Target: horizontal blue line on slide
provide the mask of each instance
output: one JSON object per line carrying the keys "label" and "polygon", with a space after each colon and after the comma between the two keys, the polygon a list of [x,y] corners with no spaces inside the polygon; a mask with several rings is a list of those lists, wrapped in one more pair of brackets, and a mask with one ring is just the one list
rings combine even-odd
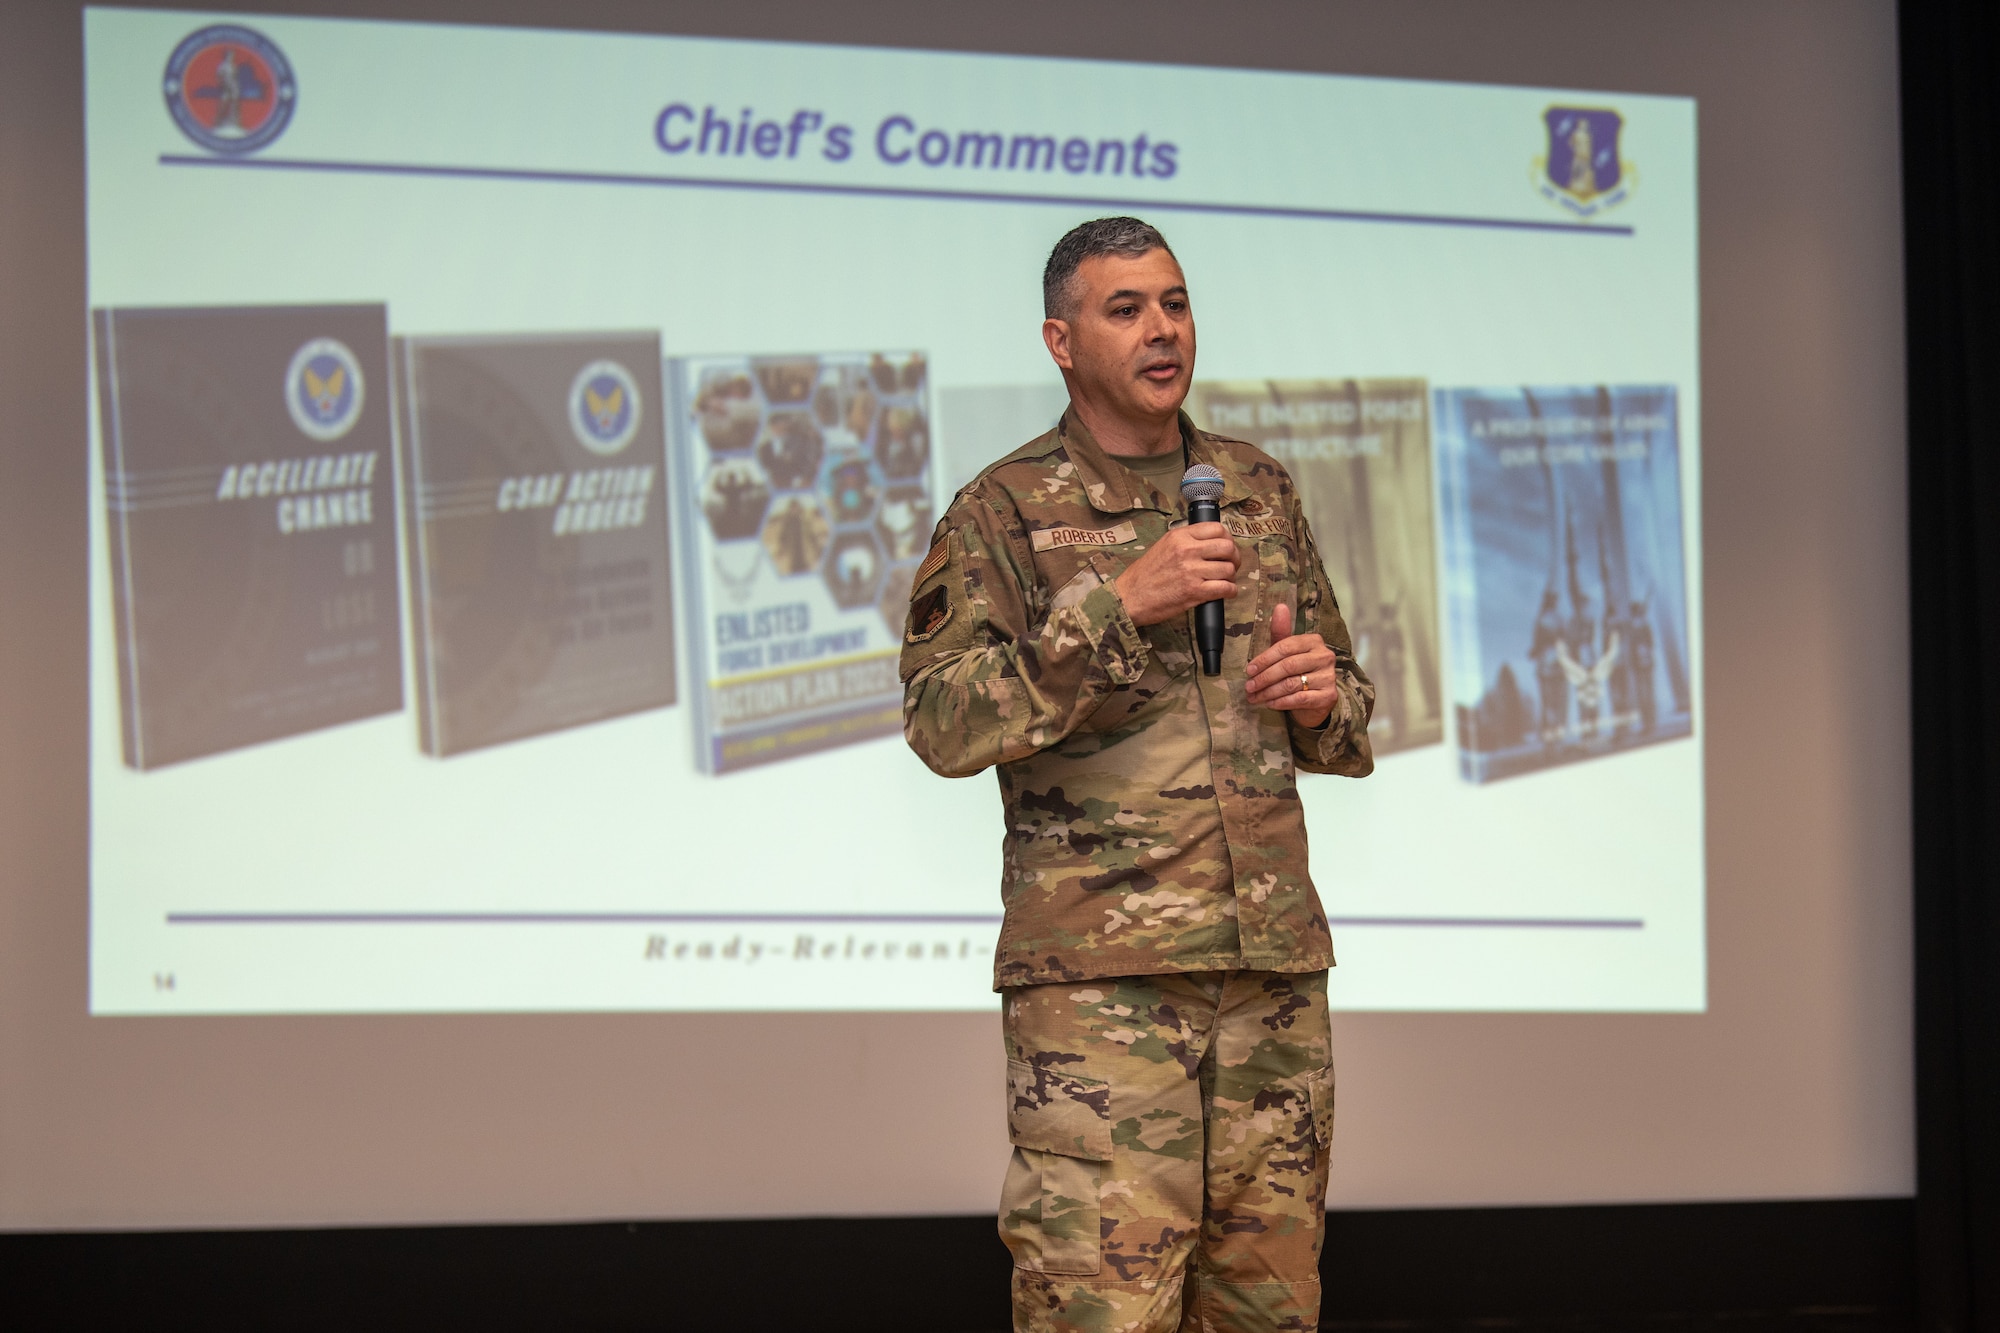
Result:
{"label": "horizontal blue line on slide", "polygon": [[[645,912],[404,912],[169,912],[165,918],[168,925],[436,925],[707,924],[787,925],[792,924],[972,925],[1001,923],[1002,916],[990,914],[874,914],[870,913],[740,914]],[[1644,920],[1633,918],[1386,917],[1332,917],[1333,926],[1582,929],[1644,929]]]}
{"label": "horizontal blue line on slide", "polygon": [[1645,928],[1643,918],[1542,918],[1398,917],[1329,917],[1331,926],[1438,927],[1478,929],[1493,928],[1638,930]]}
{"label": "horizontal blue line on slide", "polygon": [[818,183],[769,181],[664,175],[330,160],[227,157],[162,153],[158,160],[162,166],[199,167],[496,180],[524,182],[637,186],[1011,204],[1186,212],[1270,218],[1549,232],[1602,236],[1633,236],[1633,227],[1575,222],[1319,209],[1243,204]]}

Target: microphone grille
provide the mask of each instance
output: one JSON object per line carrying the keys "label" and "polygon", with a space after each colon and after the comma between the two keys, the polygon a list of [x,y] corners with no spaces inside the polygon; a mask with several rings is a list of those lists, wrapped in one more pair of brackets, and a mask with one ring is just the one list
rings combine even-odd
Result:
{"label": "microphone grille", "polygon": [[1184,501],[1220,500],[1224,487],[1222,475],[1214,465],[1197,463],[1186,469],[1181,482],[1181,490]]}

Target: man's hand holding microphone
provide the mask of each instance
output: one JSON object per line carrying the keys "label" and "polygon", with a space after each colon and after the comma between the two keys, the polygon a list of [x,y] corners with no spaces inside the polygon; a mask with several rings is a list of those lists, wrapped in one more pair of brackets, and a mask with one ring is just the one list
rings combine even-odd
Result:
{"label": "man's hand holding microphone", "polygon": [[[1140,626],[1162,623],[1195,611],[1197,644],[1207,674],[1218,674],[1222,640],[1222,603],[1234,595],[1243,556],[1235,539],[1219,520],[1220,477],[1202,464],[1197,467],[1212,476],[1197,477],[1193,468],[1182,487],[1189,500],[1189,523],[1170,530],[1118,577],[1115,585],[1132,621]],[[1313,729],[1326,723],[1339,696],[1334,653],[1317,634],[1293,635],[1293,608],[1282,603],[1272,610],[1272,645],[1247,664],[1248,701],[1254,705],[1296,713],[1299,723]]]}

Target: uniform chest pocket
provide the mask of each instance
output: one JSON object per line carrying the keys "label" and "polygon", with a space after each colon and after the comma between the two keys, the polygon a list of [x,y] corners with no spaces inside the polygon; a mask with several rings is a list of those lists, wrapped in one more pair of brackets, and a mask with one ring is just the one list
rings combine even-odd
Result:
{"label": "uniform chest pocket", "polygon": [[[1150,648],[1146,667],[1138,679],[1111,689],[1080,728],[1089,733],[1113,732],[1134,724],[1162,694],[1170,690],[1176,678],[1186,675],[1196,661],[1186,616],[1138,629]],[[1079,597],[1104,584],[1113,583],[1132,561],[1113,552],[1092,552],[1072,583],[1058,593],[1058,600],[1069,587],[1082,586]]]}
{"label": "uniform chest pocket", "polygon": [[1079,604],[1091,593],[1108,580],[1102,571],[1086,555],[1079,558],[1063,552],[1060,558],[1046,561],[1039,571],[1047,584],[1055,589],[1048,602],[1046,614],[1051,616]]}
{"label": "uniform chest pocket", "polygon": [[1253,658],[1271,645],[1271,614],[1280,603],[1292,607],[1296,626],[1301,581],[1296,548],[1288,534],[1276,533],[1243,540],[1245,575],[1254,570],[1256,577],[1255,621],[1247,656]]}

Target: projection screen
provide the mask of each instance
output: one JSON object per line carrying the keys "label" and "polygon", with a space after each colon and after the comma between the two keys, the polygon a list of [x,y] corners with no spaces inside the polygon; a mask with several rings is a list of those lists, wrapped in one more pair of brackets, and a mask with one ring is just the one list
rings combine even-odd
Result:
{"label": "projection screen", "polygon": [[[1257,442],[1294,473],[1376,697],[1373,778],[1301,783],[1348,1009],[1699,1010],[1704,1005],[1696,123],[1688,98],[681,38],[91,9],[86,24],[90,303],[93,309],[92,1000],[94,1013],[600,1009],[988,1009],[1004,837],[992,780],[938,781],[902,745],[897,667],[912,576],[955,489],[1053,423],[1067,398],[1039,338],[1039,268],[1055,238],[1092,215],[1144,213],[1164,229],[1188,273],[1202,336],[1191,412],[1203,426]],[[1182,909],[1137,880],[1103,894],[1102,932]]]}
{"label": "projection screen", "polygon": [[1886,3],[1260,3],[1236,7],[815,5],[276,2],[261,10],[25,6],[0,58],[5,438],[0,438],[0,719],[0,1226],[225,1226],[986,1211],[1006,1157],[992,971],[1004,826],[992,777],[936,778],[902,745],[894,675],[903,589],[957,487],[1053,422],[1064,394],[1038,338],[1040,268],[1055,238],[1084,218],[1132,212],[1161,227],[1187,270],[1201,337],[1190,415],[1266,450],[1293,472],[1380,700],[1372,777],[1301,779],[1316,879],[1332,920],[1340,1117],[1334,1207],[1898,1194],[1911,1188],[1901,333],[1893,7]]}

